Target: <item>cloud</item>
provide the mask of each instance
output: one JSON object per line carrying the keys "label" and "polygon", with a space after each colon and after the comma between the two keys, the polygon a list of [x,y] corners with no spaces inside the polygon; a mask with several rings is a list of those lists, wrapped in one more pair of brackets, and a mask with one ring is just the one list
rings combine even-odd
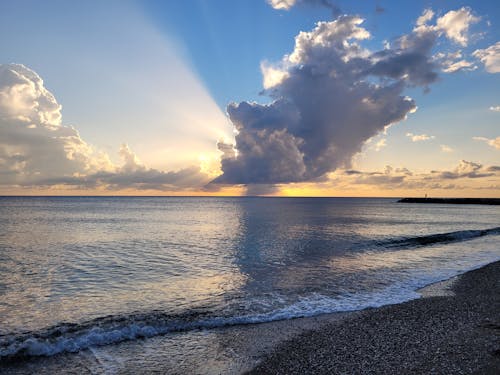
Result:
{"label": "cloud", "polygon": [[414,30],[415,34],[427,34],[432,33],[438,36],[444,35],[451,41],[464,47],[468,46],[469,34],[469,29],[471,25],[480,21],[480,18],[472,14],[472,10],[468,7],[463,7],[459,9],[447,12],[443,16],[436,19],[436,23],[433,25],[428,23],[434,18],[435,13],[430,9],[426,9],[423,13],[417,20]]}
{"label": "cloud", "polygon": [[[478,181],[484,178],[487,181],[491,181],[491,177],[500,177],[500,166],[492,166],[486,167],[479,163],[463,160],[453,169],[448,171],[433,171],[422,173],[415,173],[405,168],[395,168],[387,165],[383,171],[370,172],[355,170],[346,170],[333,173],[330,177],[331,183],[338,184],[344,184],[344,186],[363,185],[372,185],[389,189],[419,189],[423,188],[428,189],[458,189],[466,187],[458,184],[450,184],[449,180],[473,181]],[[487,185],[482,188],[489,188]]]}
{"label": "cloud", "polygon": [[110,170],[112,165],[107,155],[97,152],[81,138],[77,130],[70,126],[61,126],[61,107],[51,93],[45,89],[42,79],[34,72],[22,65],[12,64],[1,64],[0,69],[0,132],[2,136],[0,140],[0,164],[3,184],[34,183],[41,178],[61,176],[70,176],[102,170]]}
{"label": "cloud", "polygon": [[471,9],[467,7],[463,7],[460,9],[455,11],[453,10],[448,12],[437,20],[436,27],[445,33],[448,38],[463,46],[467,46],[468,42],[468,30],[471,24],[479,22],[480,18],[473,15]]}
{"label": "cloud", "polygon": [[492,73],[500,73],[500,42],[496,42],[496,43],[492,45],[485,49],[478,49],[473,52],[473,56],[479,59],[484,65],[487,72]]}
{"label": "cloud", "polygon": [[[431,24],[434,17],[432,10],[426,10],[411,33],[399,37],[380,51],[372,51],[362,46],[363,41],[371,38],[371,34],[362,26],[363,19],[356,16],[342,16],[331,22],[318,22],[313,30],[296,35],[294,50],[277,63],[263,62],[261,68],[265,92],[273,101],[267,104],[245,102],[229,104],[227,111],[237,133],[234,146],[221,142],[218,147],[224,154],[222,161],[223,174],[215,179],[214,183],[233,184],[274,184],[315,180],[336,169],[349,166],[353,156],[361,150],[366,141],[383,131],[389,126],[404,120],[408,114],[416,110],[416,102],[403,94],[406,88],[419,86],[425,89],[438,79],[439,65],[432,53],[439,37],[444,36],[462,45],[467,43],[469,26],[479,20],[468,7],[446,13]],[[271,6],[288,9],[298,3],[293,1],[278,2],[272,1]],[[465,68],[466,63],[453,60],[456,65],[447,67],[450,72]],[[385,144],[381,141],[378,150]]]}
{"label": "cloud", "polygon": [[279,192],[280,191],[279,187],[275,185],[261,184],[253,184],[251,185],[247,185],[245,195],[250,196],[262,196],[271,195]]}
{"label": "cloud", "polygon": [[436,81],[438,77],[436,70],[438,66],[431,58],[431,51],[434,46],[438,36],[434,31],[430,30],[425,32],[412,33],[401,37],[391,44],[391,48],[385,49],[372,55],[372,61],[374,64],[369,68],[368,72],[375,76],[389,78],[399,80],[407,85],[420,86],[426,87]]}
{"label": "cloud", "polygon": [[289,77],[289,73],[285,70],[266,61],[263,61],[260,66],[263,77],[263,85],[264,89],[268,89],[274,87],[278,85],[282,82]]}
{"label": "cloud", "polygon": [[411,172],[405,168],[402,169],[390,167],[388,164],[382,172],[365,172],[349,170],[345,171],[344,174],[353,178],[348,182],[352,184],[393,186],[394,187],[399,185],[403,183],[408,176],[411,176]]}
{"label": "cloud", "polygon": [[489,145],[490,146],[500,150],[500,136],[492,139],[491,139],[483,137],[473,137],[474,140],[483,141]]}
{"label": "cloud", "polygon": [[370,38],[370,34],[362,25],[363,19],[353,16],[343,16],[331,22],[319,22],[311,32],[302,32],[296,37],[294,50],[280,62],[273,65],[265,62],[262,69],[266,92],[273,100],[269,105],[246,102],[229,104],[227,111],[236,131],[236,144],[231,146],[220,142],[219,148],[224,154],[222,161],[223,174],[216,179],[216,183],[237,184],[262,183],[267,184],[307,181],[314,180],[335,169],[349,165],[353,155],[360,151],[365,142],[391,125],[405,119],[408,114],[416,110],[415,102],[403,94],[405,87],[424,86],[436,80],[435,64],[431,60],[431,51],[436,39],[436,34],[412,34],[403,36],[394,42],[391,49],[373,52],[360,46],[360,42]]}
{"label": "cloud", "polygon": [[127,145],[122,145],[119,152],[124,164],[120,166],[113,164],[107,154],[94,149],[91,145],[84,141],[74,127],[62,125],[61,106],[52,94],[44,86],[43,80],[33,71],[23,65],[15,64],[0,64],[0,152],[0,165],[1,185],[20,186],[38,186],[69,185],[85,187],[103,187],[109,189],[136,188],[151,188],[162,190],[204,186],[211,178],[207,175],[200,172],[199,167],[186,168],[176,172],[165,172],[145,167]]}
{"label": "cloud", "polygon": [[463,70],[471,71],[477,69],[477,67],[471,62],[464,60],[461,60],[454,62],[449,65],[442,70],[446,73],[454,73]]}
{"label": "cloud", "polygon": [[478,67],[472,62],[463,59],[462,51],[459,50],[454,52],[445,54],[443,53],[437,53],[434,58],[441,66],[443,72],[448,73],[454,73],[460,71],[474,71]]}
{"label": "cloud", "polygon": [[375,151],[379,151],[383,148],[387,146],[386,140],[385,138],[381,138],[375,145]]}
{"label": "cloud", "polygon": [[298,5],[322,6],[331,9],[332,13],[336,16],[340,14],[340,9],[333,1],[327,0],[266,0],[274,9],[281,10],[289,10],[293,7]]}
{"label": "cloud", "polygon": [[[416,173],[411,171],[406,168],[397,168],[387,165],[383,171],[367,171],[351,170],[337,171],[330,174],[329,183],[339,187],[353,190],[356,185],[374,186],[380,189],[394,190],[399,189],[424,189],[428,190],[441,189],[463,189],[467,188],[478,189],[492,189],[492,185],[483,185],[500,177],[500,166],[492,166],[486,167],[479,163],[463,160],[458,164],[453,170],[435,171]],[[450,183],[451,179],[455,182]]]}
{"label": "cloud", "polygon": [[440,144],[440,148],[442,152],[446,153],[450,153],[454,151],[450,146],[442,144],[441,146]]}
{"label": "cloud", "polygon": [[[471,25],[480,21],[480,17],[473,15],[471,9],[467,7],[463,7],[458,10],[453,10],[446,13],[441,17],[437,18],[435,24],[429,24],[434,18],[435,14],[432,9],[426,9],[417,20],[414,32],[418,35],[426,35],[438,37],[442,35],[446,36],[451,41],[464,47],[468,46],[469,36],[469,29]],[[457,51],[446,53],[439,52],[434,55],[433,60],[441,66],[443,72],[448,73],[454,73],[460,71],[471,71],[478,68],[474,63],[463,58],[462,51],[457,49]]]}
{"label": "cloud", "polygon": [[288,10],[294,6],[296,4],[297,0],[268,0],[268,3],[275,9],[282,10]]}
{"label": "cloud", "polygon": [[450,171],[432,171],[431,173],[434,178],[445,179],[473,178],[478,178],[489,177],[495,175],[495,172],[490,170],[489,168],[485,168],[482,164],[464,160],[461,160],[458,166],[454,170]]}
{"label": "cloud", "polygon": [[406,136],[412,138],[410,139],[414,142],[418,142],[423,141],[430,140],[435,138],[435,136],[430,136],[426,134],[421,134],[419,135],[411,133],[407,133]]}
{"label": "cloud", "polygon": [[421,16],[417,18],[416,25],[419,26],[425,25],[433,19],[435,14],[433,10],[429,8],[427,9],[425,9]]}
{"label": "cloud", "polygon": [[500,106],[491,106],[490,105],[489,110],[496,112],[500,112]]}

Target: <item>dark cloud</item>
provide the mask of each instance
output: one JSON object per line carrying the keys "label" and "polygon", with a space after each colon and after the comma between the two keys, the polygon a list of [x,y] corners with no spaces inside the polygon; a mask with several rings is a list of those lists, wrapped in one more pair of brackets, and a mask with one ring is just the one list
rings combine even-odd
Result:
{"label": "dark cloud", "polygon": [[329,0],[266,0],[274,9],[283,10],[288,10],[295,6],[318,6],[325,7],[331,10],[334,17],[336,17],[341,14],[341,10],[339,6],[334,3],[336,2]]}
{"label": "dark cloud", "polygon": [[[358,185],[366,185],[382,187],[386,189],[462,189],[466,188],[466,180],[476,180],[484,178],[489,181],[492,176],[497,180],[500,175],[500,167],[496,166],[492,166],[486,167],[478,163],[462,160],[452,171],[433,171],[426,173],[415,173],[406,168],[394,168],[387,165],[383,171],[374,171],[370,172],[355,170],[346,170],[339,174],[338,172],[334,173],[330,181],[335,185],[351,186]],[[489,187],[482,187],[475,185],[473,189],[489,189]],[[460,184],[454,183],[450,183],[449,180],[460,180]]]}
{"label": "dark cloud", "polygon": [[394,168],[390,166],[386,166],[383,172],[376,171],[374,172],[366,172],[355,170],[346,170],[343,174],[350,177],[349,183],[355,184],[372,185],[380,185],[392,187],[392,188],[399,187],[406,182],[407,177],[413,174],[406,168]]}
{"label": "dark cloud", "polygon": [[392,43],[391,47],[375,53],[371,56],[374,63],[368,70],[368,73],[382,77],[388,77],[396,80],[400,80],[404,81],[408,84],[418,86],[427,86],[437,80],[438,76],[436,71],[438,67],[431,57],[432,49],[435,45],[438,35],[432,28],[423,28],[418,31],[398,38]]}
{"label": "dark cloud", "polygon": [[[404,119],[408,113],[416,109],[414,101],[402,94],[408,84],[425,85],[434,79],[432,63],[424,64],[421,60],[429,61],[428,49],[419,46],[423,44],[415,39],[407,49],[421,51],[421,55],[414,64],[405,70],[401,68],[405,60],[410,66],[412,53],[401,54],[403,47],[398,47],[398,51],[387,51],[374,54],[362,48],[357,42],[370,37],[368,31],[361,27],[362,19],[351,16],[343,16],[332,22],[320,22],[314,30],[297,36],[294,51],[277,67],[264,66],[263,71],[267,84],[266,93],[275,100],[267,105],[245,102],[228,105],[228,113],[238,133],[235,138],[237,154],[232,157],[232,148],[228,151],[228,145],[220,144],[219,149],[225,153],[222,162],[223,174],[214,182],[240,184],[263,183],[271,184],[314,180],[337,168],[348,166],[353,155],[360,151],[366,140],[376,135],[388,126]],[[373,76],[382,78],[377,82],[373,83]]]}
{"label": "dark cloud", "polygon": [[246,188],[246,193],[244,193],[248,196],[262,196],[274,194],[279,192],[279,186],[266,184],[253,184],[251,185],[247,185]]}
{"label": "dark cloud", "polygon": [[363,173],[363,172],[356,170],[346,170],[344,173],[344,174],[349,175],[359,175]]}
{"label": "dark cloud", "polygon": [[[361,150],[365,142],[391,125],[401,121],[416,108],[415,102],[404,94],[405,88],[422,87],[428,92],[429,85],[437,81],[441,65],[432,52],[441,35],[461,45],[467,44],[468,26],[478,20],[467,7],[456,11],[450,11],[431,24],[435,13],[428,8],[418,20],[412,32],[397,38],[380,51],[370,51],[361,45],[362,41],[371,38],[370,33],[361,26],[363,20],[356,16],[342,16],[331,22],[319,22],[312,31],[299,33],[295,39],[295,49],[277,64],[263,63],[261,67],[264,78],[264,91],[273,101],[266,105],[246,102],[229,104],[227,111],[237,131],[235,145],[219,144],[219,148],[224,154],[222,161],[222,174],[213,182],[231,184],[273,184],[290,182],[313,181],[338,168],[348,168],[353,156]],[[288,9],[300,2],[291,0],[269,0],[270,4],[277,9]]]}
{"label": "dark cloud", "polygon": [[209,182],[209,177],[201,172],[197,166],[176,171],[165,172],[154,169],[148,169],[132,171],[119,170],[115,172],[100,172],[78,177],[61,177],[57,178],[43,179],[36,181],[36,186],[42,186],[49,187],[55,185],[65,185],[77,187],[83,189],[103,187],[109,190],[118,190],[127,189],[169,191],[186,190],[195,188],[199,188]]}
{"label": "dark cloud", "polygon": [[495,166],[487,168],[483,167],[483,165],[469,161],[461,160],[458,166],[452,171],[432,171],[433,176],[434,178],[445,179],[473,178],[478,178],[489,177],[495,175],[496,170]]}

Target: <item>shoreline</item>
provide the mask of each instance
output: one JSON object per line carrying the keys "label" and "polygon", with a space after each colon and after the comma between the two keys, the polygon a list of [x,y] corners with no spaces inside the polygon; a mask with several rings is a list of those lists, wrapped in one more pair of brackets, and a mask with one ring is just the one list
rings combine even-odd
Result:
{"label": "shoreline", "polygon": [[[213,330],[217,338],[217,344],[218,348],[212,360],[205,364],[203,368],[196,367],[190,368],[190,372],[202,374],[291,374],[318,373],[333,374],[338,373],[327,368],[326,372],[314,367],[310,369],[303,367],[296,369],[288,367],[286,363],[290,364],[291,358],[286,356],[290,349],[308,347],[312,348],[308,354],[322,348],[316,340],[310,340],[309,336],[320,335],[324,332],[330,332],[334,333],[344,325],[350,325],[356,322],[362,328],[364,319],[380,311],[388,309],[396,309],[395,316],[399,307],[408,306],[416,301],[439,300],[445,301],[456,296],[455,287],[460,288],[460,279],[470,273],[479,273],[485,268],[495,265],[500,276],[500,260],[464,272],[446,279],[429,284],[417,290],[420,297],[400,303],[359,310],[329,313],[308,317],[304,317],[253,324],[222,327]],[[371,372],[360,370],[349,372],[349,369],[337,372],[343,374]],[[500,288],[500,277],[497,277],[497,283]],[[500,315],[496,321],[500,326]],[[301,358],[292,359],[301,362]],[[385,371],[375,373],[391,373]],[[400,370],[393,373],[400,374]],[[500,359],[498,367],[500,370]],[[390,314],[387,319],[391,319]]]}
{"label": "shoreline", "polygon": [[393,305],[388,305],[354,312],[339,320],[326,321],[312,329],[307,329],[287,340],[283,341],[263,356],[259,363],[247,374],[333,374],[337,373],[348,374],[370,373],[379,374],[395,374],[402,373],[493,374],[500,373],[500,343],[498,337],[500,326],[500,260],[445,280],[431,284],[417,291],[423,297]]}
{"label": "shoreline", "polygon": [[[412,373],[464,373],[491,374],[500,373],[500,344],[494,335],[500,333],[500,260],[415,290],[421,297],[406,302],[361,310],[334,313],[254,324],[229,326],[208,330],[193,331],[153,337],[145,341],[127,341],[116,345],[99,347],[74,354],[69,353],[50,357],[41,357],[0,367],[0,371],[13,374],[44,373],[61,373],[62,369],[95,373],[111,368],[130,373],[140,371],[134,363],[142,351],[158,357],[154,369],[163,373],[234,374],[291,374]],[[198,345],[187,350],[182,357],[172,358],[172,349],[193,337],[204,340],[203,346]],[[120,362],[124,357],[115,358],[113,353],[126,354],[126,364]],[[200,363],[200,357],[208,359]],[[459,357],[465,353],[466,358]]]}

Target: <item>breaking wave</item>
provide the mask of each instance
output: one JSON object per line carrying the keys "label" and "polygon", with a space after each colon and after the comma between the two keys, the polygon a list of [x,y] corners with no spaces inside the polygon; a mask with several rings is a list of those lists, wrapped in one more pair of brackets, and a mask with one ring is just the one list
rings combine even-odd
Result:
{"label": "breaking wave", "polygon": [[[177,332],[199,329],[207,329],[235,325],[259,323],[318,315],[328,313],[357,310],[402,302],[419,297],[417,289],[438,280],[434,277],[416,279],[411,282],[391,284],[383,290],[368,293],[346,293],[332,297],[316,293],[300,298],[289,305],[273,309],[267,312],[250,312],[236,316],[206,309],[191,310],[181,314],[170,314],[163,311],[153,311],[123,315],[111,315],[79,323],[62,323],[37,331],[0,334],[0,359],[6,361],[15,361],[34,356],[51,356],[59,353],[80,351],[91,347],[113,344],[128,340],[132,340]],[[477,230],[468,230],[414,237],[396,238],[377,242],[377,246],[389,249],[399,248],[403,249],[426,246],[435,244],[465,241],[489,235],[500,235],[500,226],[491,229]],[[441,274],[441,279],[455,276],[452,274]]]}

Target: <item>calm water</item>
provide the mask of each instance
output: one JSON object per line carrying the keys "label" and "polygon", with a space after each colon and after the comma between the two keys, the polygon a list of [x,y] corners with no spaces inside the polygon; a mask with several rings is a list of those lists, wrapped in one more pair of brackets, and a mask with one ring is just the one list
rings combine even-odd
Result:
{"label": "calm water", "polygon": [[500,210],[493,206],[398,204],[394,199],[258,198],[0,198],[0,358],[27,360],[33,356],[82,351],[147,338],[144,345],[155,337],[168,337],[175,332],[189,332],[235,324],[260,322],[358,309],[403,301],[417,297],[416,289],[425,285],[499,259]]}

